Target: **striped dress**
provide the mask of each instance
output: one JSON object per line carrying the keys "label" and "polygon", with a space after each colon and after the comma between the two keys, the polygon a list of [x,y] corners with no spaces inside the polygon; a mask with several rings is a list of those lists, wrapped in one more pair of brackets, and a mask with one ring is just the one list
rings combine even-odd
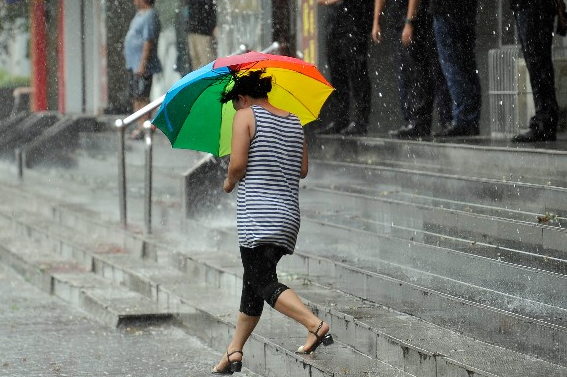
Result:
{"label": "striped dress", "polygon": [[261,107],[254,105],[252,109],[255,117],[255,132],[250,145],[245,177],[239,182],[237,197],[237,226],[240,246],[251,248],[264,244],[274,244],[285,248],[291,254],[294,250],[300,225],[300,215],[298,195],[303,152],[303,131],[298,117],[292,114],[284,117],[273,114]]}

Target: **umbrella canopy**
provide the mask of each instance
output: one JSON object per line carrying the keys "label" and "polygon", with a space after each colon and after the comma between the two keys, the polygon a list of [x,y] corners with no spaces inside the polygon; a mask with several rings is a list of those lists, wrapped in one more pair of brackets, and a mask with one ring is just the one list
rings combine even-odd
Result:
{"label": "umbrella canopy", "polygon": [[190,149],[207,152],[217,156],[229,155],[232,133],[232,122],[235,112],[231,103],[221,104],[220,99],[222,94],[230,89],[234,83],[234,76],[253,70],[264,69],[267,76],[272,76],[272,91],[267,95],[270,103],[297,115],[303,125],[316,120],[324,103],[334,89],[314,66],[296,58],[253,52],[246,54],[220,58],[199,69],[188,74],[176,83],[169,89],[161,106],[152,122],[167,136],[174,148]]}

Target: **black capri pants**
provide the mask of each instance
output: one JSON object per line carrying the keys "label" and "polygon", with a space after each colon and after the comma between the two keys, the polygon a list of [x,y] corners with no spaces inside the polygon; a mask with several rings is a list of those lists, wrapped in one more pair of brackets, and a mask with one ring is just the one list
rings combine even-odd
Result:
{"label": "black capri pants", "polygon": [[252,248],[240,247],[242,263],[244,268],[242,293],[241,295],[240,312],[250,316],[261,316],[265,300],[273,308],[280,294],[289,288],[278,281],[276,270],[277,264],[283,255],[288,254],[286,249],[277,245],[267,244]]}

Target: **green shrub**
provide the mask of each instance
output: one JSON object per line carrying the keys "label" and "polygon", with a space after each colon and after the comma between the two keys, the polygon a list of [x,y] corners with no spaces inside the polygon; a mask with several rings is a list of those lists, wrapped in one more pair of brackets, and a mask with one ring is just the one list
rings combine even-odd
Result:
{"label": "green shrub", "polygon": [[0,69],[0,88],[3,87],[30,86],[30,79],[29,77],[21,76],[14,76],[10,75],[10,73],[3,69]]}

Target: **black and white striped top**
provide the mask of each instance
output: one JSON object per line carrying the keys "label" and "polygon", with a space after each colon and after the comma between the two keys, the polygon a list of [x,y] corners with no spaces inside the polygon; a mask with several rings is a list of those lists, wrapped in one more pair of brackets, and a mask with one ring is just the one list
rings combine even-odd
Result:
{"label": "black and white striped top", "polygon": [[237,198],[237,226],[240,246],[252,248],[264,244],[275,244],[283,247],[293,254],[300,225],[300,216],[298,192],[303,153],[303,131],[298,117],[292,114],[285,117],[276,115],[259,106],[253,105],[252,109],[255,117],[255,133],[251,141],[245,177],[239,182]]}

